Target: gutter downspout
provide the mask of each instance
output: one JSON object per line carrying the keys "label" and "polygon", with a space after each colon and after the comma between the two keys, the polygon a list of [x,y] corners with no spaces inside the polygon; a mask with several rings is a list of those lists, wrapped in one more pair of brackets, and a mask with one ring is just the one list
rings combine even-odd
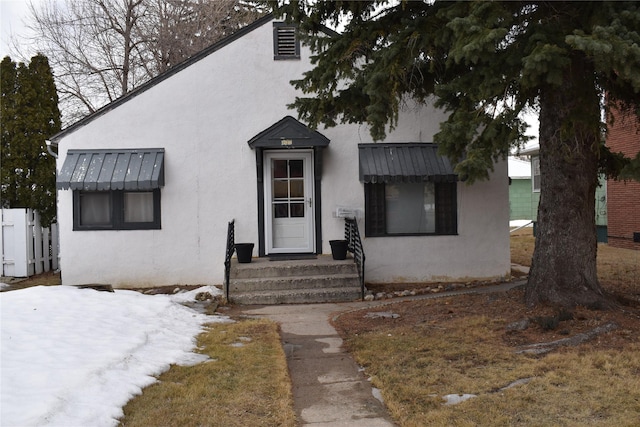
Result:
{"label": "gutter downspout", "polygon": [[51,147],[54,143],[57,147],[58,144],[53,142],[49,140],[45,140],[46,145],[48,153],[56,159],[58,159],[58,155],[52,149]]}

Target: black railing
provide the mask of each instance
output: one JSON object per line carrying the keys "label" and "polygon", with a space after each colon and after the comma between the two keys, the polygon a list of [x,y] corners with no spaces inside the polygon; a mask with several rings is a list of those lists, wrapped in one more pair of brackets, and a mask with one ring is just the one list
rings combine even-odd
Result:
{"label": "black railing", "polygon": [[235,234],[234,219],[228,223],[227,237],[225,259],[224,264],[225,268],[224,287],[224,291],[226,300],[229,301],[229,292],[230,272],[231,258],[235,249]]}
{"label": "black railing", "polygon": [[361,293],[361,298],[364,299],[365,285],[365,256],[359,231],[356,219],[354,218],[345,218],[345,239],[348,243],[348,249],[353,255],[360,281]]}

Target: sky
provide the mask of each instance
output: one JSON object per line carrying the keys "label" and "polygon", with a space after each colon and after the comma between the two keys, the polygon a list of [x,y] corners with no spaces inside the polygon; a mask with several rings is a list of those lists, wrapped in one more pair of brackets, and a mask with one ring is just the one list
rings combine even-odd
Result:
{"label": "sky", "polygon": [[[180,303],[195,300],[196,293],[206,291],[214,295],[222,293],[216,287],[207,286],[192,291],[170,295],[146,295],[135,291],[117,290],[113,293],[66,286],[40,286],[0,293],[0,426],[83,426],[102,427],[116,426],[124,405],[145,387],[157,381],[155,376],[168,369],[171,364],[189,365],[216,362],[194,352],[195,338],[202,330],[205,323],[230,322],[228,317],[202,314]],[[0,283],[0,289],[9,287]]]}
{"label": "sky", "polygon": [[3,58],[11,53],[10,48],[10,39],[13,34],[25,34],[26,30],[24,22],[28,16],[28,0],[0,0],[0,58]]}

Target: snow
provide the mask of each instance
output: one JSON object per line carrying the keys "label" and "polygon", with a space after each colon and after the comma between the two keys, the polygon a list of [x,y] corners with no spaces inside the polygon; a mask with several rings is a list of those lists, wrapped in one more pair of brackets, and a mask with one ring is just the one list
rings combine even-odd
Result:
{"label": "snow", "polygon": [[533,225],[532,220],[510,220],[509,223],[510,228],[525,226],[529,227],[533,227]]}
{"label": "snow", "polygon": [[122,415],[122,407],[144,387],[156,381],[155,376],[168,369],[171,364],[196,364],[207,358],[193,352],[196,344],[195,338],[207,323],[231,321],[226,316],[209,316],[180,304],[186,300],[194,301],[196,293],[206,291],[214,295],[221,293],[217,288],[208,286],[190,292],[173,295],[145,295],[136,291],[117,290],[113,293],[65,286],[39,286],[0,294],[1,323],[0,362],[0,425],[6,426],[115,426]]}
{"label": "snow", "polygon": [[444,396],[443,395],[443,400],[445,400],[444,406],[445,405],[456,405],[469,399],[477,397],[477,395],[473,394],[449,394]]}

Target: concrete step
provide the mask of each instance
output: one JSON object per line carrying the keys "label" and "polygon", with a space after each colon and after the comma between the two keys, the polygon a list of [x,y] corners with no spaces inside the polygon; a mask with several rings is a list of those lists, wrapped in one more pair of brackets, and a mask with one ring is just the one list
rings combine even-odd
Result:
{"label": "concrete step", "polygon": [[352,259],[342,260],[334,260],[329,256],[320,255],[315,259],[276,261],[271,261],[267,258],[253,258],[250,263],[242,263],[232,262],[230,274],[229,297],[230,301],[239,304],[279,304],[337,302],[357,300],[361,298],[360,283],[356,266]]}
{"label": "concrete step", "polygon": [[252,278],[236,278],[231,280],[229,288],[230,292],[246,292],[276,290],[293,290],[314,289],[359,287],[359,279],[357,273],[349,273],[347,274],[331,274],[321,275],[299,276],[274,277]]}
{"label": "concrete step", "polygon": [[250,263],[243,264],[235,262],[232,262],[230,274],[230,279],[247,279],[258,278],[281,277],[316,276],[322,275],[345,274],[358,273],[353,259],[349,259],[342,261],[333,260],[325,256],[321,256],[314,260],[272,261],[263,258],[255,259]]}
{"label": "concrete step", "polygon": [[361,299],[361,294],[360,287],[350,287],[348,288],[331,288],[317,289],[295,290],[279,290],[261,291],[237,293],[230,293],[230,301],[237,304],[253,305],[292,304],[335,302],[342,302],[355,301]]}

